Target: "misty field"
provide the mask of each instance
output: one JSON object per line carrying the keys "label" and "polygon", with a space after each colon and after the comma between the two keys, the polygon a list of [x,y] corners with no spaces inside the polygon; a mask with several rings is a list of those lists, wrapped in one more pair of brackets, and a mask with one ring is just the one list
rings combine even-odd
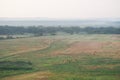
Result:
{"label": "misty field", "polygon": [[0,80],[120,80],[120,35],[97,34],[93,34],[87,35],[89,34],[84,34],[82,35],[72,35],[56,36],[58,35],[52,36],[46,36],[36,37],[26,38],[12,39],[0,40]]}

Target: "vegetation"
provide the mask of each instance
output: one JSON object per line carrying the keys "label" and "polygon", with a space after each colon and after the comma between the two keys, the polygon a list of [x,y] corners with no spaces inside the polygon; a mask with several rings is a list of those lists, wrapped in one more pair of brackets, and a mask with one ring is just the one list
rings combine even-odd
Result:
{"label": "vegetation", "polygon": [[51,27],[47,26],[49,27],[40,26],[36,27],[36,26],[23,27],[19,26],[20,27],[14,26],[0,26],[0,35],[9,35],[24,34],[28,33],[30,34],[34,34],[36,36],[41,36],[49,34],[54,35],[55,35],[59,32],[62,32],[70,34],[84,34],[82,33],[91,34],[120,34],[120,28],[110,27],[98,27],[100,28],[93,27],[89,27],[81,28],[76,26],[70,27]]}
{"label": "vegetation", "polygon": [[0,42],[0,80],[119,80],[120,78],[120,55],[120,50],[119,52],[120,44],[120,36],[115,34],[107,35],[109,34],[85,34],[79,35],[76,34],[67,36],[69,35],[60,36],[62,35],[47,36],[33,37],[16,39],[2,40]]}

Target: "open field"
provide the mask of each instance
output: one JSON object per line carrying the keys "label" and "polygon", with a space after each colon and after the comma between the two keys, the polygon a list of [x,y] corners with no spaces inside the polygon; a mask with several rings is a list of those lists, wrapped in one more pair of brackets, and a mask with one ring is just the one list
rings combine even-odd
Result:
{"label": "open field", "polygon": [[97,34],[93,34],[87,35],[89,34],[84,34],[82,35],[72,35],[56,36],[58,35],[52,36],[46,36],[36,37],[26,38],[14,39],[0,40],[0,80],[120,80],[120,35]]}

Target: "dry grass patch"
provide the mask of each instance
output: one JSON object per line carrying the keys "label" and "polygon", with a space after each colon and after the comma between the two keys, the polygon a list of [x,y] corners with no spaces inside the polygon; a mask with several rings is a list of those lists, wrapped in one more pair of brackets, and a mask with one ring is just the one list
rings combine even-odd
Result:
{"label": "dry grass patch", "polygon": [[37,72],[26,74],[19,75],[11,77],[7,77],[0,80],[48,80],[48,77],[52,75],[53,74],[48,71],[44,72],[46,71],[42,72]]}

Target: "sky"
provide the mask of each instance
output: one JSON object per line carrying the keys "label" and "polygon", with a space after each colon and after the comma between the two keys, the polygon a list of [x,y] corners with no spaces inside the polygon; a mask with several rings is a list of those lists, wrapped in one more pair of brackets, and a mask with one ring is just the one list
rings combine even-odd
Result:
{"label": "sky", "polygon": [[47,18],[64,19],[73,19],[90,18],[120,18],[120,0],[0,0],[0,17],[18,18],[31,17],[38,17]]}

